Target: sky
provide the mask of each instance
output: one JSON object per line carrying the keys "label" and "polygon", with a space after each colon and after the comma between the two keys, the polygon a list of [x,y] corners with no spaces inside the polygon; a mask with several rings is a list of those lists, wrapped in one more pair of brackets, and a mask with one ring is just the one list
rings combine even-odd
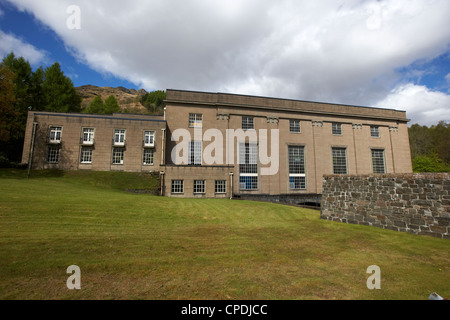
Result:
{"label": "sky", "polygon": [[242,94],[405,110],[410,123],[431,126],[442,120],[450,122],[450,0],[169,0],[0,0],[0,56],[4,57],[12,51],[28,60],[33,68],[47,67],[58,61],[66,76],[70,77],[75,86],[90,85],[143,89],[147,91],[175,89]]}

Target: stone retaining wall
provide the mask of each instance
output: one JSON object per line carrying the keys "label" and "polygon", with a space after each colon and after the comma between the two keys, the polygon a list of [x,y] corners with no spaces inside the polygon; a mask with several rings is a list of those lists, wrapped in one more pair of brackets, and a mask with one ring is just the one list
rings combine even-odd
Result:
{"label": "stone retaining wall", "polygon": [[321,218],[323,219],[347,223],[361,224],[399,231],[403,231],[421,235],[429,235],[447,239],[450,239],[450,173],[414,173],[407,174],[367,175],[362,176],[346,175],[328,175],[323,177],[323,188],[321,206]]}

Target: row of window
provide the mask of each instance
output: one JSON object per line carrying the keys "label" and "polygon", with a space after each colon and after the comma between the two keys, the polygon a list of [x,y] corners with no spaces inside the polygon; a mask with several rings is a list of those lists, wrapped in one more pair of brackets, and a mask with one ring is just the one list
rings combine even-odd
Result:
{"label": "row of window", "polygon": [[[196,113],[189,113],[189,127],[194,127],[200,128],[202,127],[203,115]],[[254,130],[254,117],[248,116],[242,116],[242,130]],[[292,119],[289,122],[289,129],[291,133],[300,133],[301,129],[300,120]],[[342,123],[332,123],[332,135],[342,135]],[[379,126],[371,126],[370,129],[371,137],[380,137]]]}
{"label": "row of window", "polygon": [[[241,190],[254,190],[258,188],[258,172],[257,149],[257,144],[240,144],[240,150],[239,181]],[[290,189],[297,190],[306,189],[305,151],[305,146],[288,146],[288,176]],[[333,174],[348,174],[346,148],[338,147],[333,147],[332,152]],[[383,174],[385,173],[384,149],[372,149],[371,152],[373,172]]]}
{"label": "row of window", "polygon": [[[60,146],[49,145],[47,151],[47,162],[51,164],[59,163],[60,159]],[[80,153],[80,164],[92,164],[93,160],[93,147],[83,146],[82,145]],[[112,158],[111,163],[115,164],[124,165],[124,158],[125,148],[112,148]],[[144,148],[143,151],[142,165],[153,165],[154,158],[154,154],[155,150],[150,148]]]}
{"label": "row of window", "polygon": [[[171,193],[178,194],[184,193],[184,180],[172,180],[171,187]],[[194,180],[193,183],[193,193],[196,194],[204,194],[206,189],[205,188],[206,185],[205,180]],[[226,180],[215,180],[214,188],[214,192],[218,194],[225,194],[226,192]]]}
{"label": "row of window", "polygon": [[[95,138],[95,128],[82,128],[82,134],[81,141],[83,145],[93,145]],[[58,126],[50,126],[49,142],[55,144],[61,143],[62,137],[62,127]],[[124,146],[126,141],[126,129],[115,129],[113,136],[113,142],[115,146]],[[144,147],[153,147],[155,140],[155,131],[149,130],[143,130],[143,143]]]}

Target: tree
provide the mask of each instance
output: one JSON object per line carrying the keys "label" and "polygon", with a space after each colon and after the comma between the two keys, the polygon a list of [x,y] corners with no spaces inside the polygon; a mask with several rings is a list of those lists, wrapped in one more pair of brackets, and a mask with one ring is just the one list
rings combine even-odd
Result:
{"label": "tree", "polygon": [[84,111],[85,113],[98,114],[113,114],[114,112],[118,112],[120,111],[120,107],[116,99],[113,95],[111,95],[106,99],[104,103],[101,97],[102,96],[96,96],[94,99]]}
{"label": "tree", "polygon": [[166,97],[166,95],[165,91],[159,90],[158,90],[146,94],[142,96],[141,101],[142,104],[148,109],[150,113],[157,114],[163,113],[162,112],[162,104]]}
{"label": "tree", "polygon": [[[15,74],[10,70],[4,67],[3,64],[0,64],[0,143],[8,143],[11,139],[11,134],[14,134],[15,131],[20,130],[20,123],[17,122],[18,112],[14,109],[14,105],[16,101],[14,90],[14,82]],[[4,147],[2,144],[2,150]]]}
{"label": "tree", "polygon": [[104,109],[104,104],[102,99],[101,96],[96,96],[94,99],[84,111],[85,113],[96,114],[102,114]]}
{"label": "tree", "polygon": [[70,78],[66,77],[61,70],[59,63],[55,62],[53,65],[45,69],[44,74],[44,79],[42,87],[44,98],[46,111],[65,112],[81,112],[81,104],[82,98],[76,91]]}
{"label": "tree", "polygon": [[409,128],[410,146],[414,172],[450,172],[450,124],[441,121],[437,124],[430,127],[422,126],[415,124]]}
{"label": "tree", "polygon": [[413,171],[416,172],[449,172],[450,170],[450,165],[449,165],[445,163],[439,158],[438,154],[435,153],[428,156],[429,155],[422,155],[417,157],[413,159]]}
{"label": "tree", "polygon": [[[29,62],[22,57],[16,57],[12,51],[11,53],[4,57],[1,64],[2,81],[0,95],[2,95],[1,118],[1,140],[2,142],[0,151],[5,154],[9,161],[19,162],[21,156],[27,118],[29,110],[40,111],[77,112],[81,111],[81,98],[74,89],[72,81],[63,74],[58,63],[55,63],[44,71],[42,67],[33,72]],[[11,94],[15,98],[10,100]]]}
{"label": "tree", "polygon": [[120,107],[114,95],[110,95],[105,101],[104,108],[104,113],[107,114],[112,114],[120,111]]}

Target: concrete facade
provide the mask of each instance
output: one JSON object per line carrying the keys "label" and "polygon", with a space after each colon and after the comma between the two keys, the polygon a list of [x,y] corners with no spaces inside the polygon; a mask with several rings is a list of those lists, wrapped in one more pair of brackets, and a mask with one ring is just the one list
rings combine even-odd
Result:
{"label": "concrete facade", "polygon": [[[162,117],[140,116],[121,114],[115,114],[111,116],[106,116],[82,114],[72,114],[45,112],[33,112],[29,111],[22,158],[22,163],[31,163],[31,169],[53,169],[78,170],[146,172],[159,171],[163,151],[162,144],[162,139],[166,124]],[[152,145],[144,146],[144,131],[154,132],[154,140]],[[114,143],[115,130],[124,130],[124,138],[123,142]],[[147,149],[153,152],[153,162],[149,161],[144,163],[143,159],[144,153]],[[53,128],[61,128],[60,136],[49,137]],[[123,152],[123,159],[117,156],[113,162],[113,153],[115,149]],[[90,129],[90,136],[84,139],[85,129]],[[33,135],[34,123],[37,127]],[[33,151],[31,149],[34,140]],[[86,154],[82,158],[82,152]]]}
{"label": "concrete facade", "polygon": [[[344,174],[370,174],[380,170],[384,173],[410,173],[412,169],[406,115],[404,111],[241,95],[173,90],[167,89],[164,117],[118,114],[110,116],[29,112],[22,163],[29,163],[31,158],[33,169],[56,168],[75,170],[159,171],[161,175],[161,195],[177,197],[223,197],[264,195],[268,197],[305,196],[322,193],[322,175],[333,174],[338,170]],[[143,164],[145,131],[154,131],[153,165]],[[87,146],[83,145],[84,128],[94,128],[94,142],[91,162],[81,161]],[[114,146],[115,129],[125,130],[125,146]],[[53,127],[62,128],[61,141],[54,144],[49,139]],[[123,148],[123,163],[113,164],[115,148]],[[60,151],[58,163],[50,163],[49,150],[54,153],[56,145]],[[38,128],[33,136],[34,122]]]}
{"label": "concrete facade", "polygon": [[[203,152],[215,139],[208,137],[208,129],[218,129],[224,142],[219,153],[222,154],[220,165],[225,164],[230,166],[228,174],[224,173],[223,179],[229,179],[232,173],[233,185],[232,194],[237,196],[260,195],[304,195],[321,193],[323,174],[334,174],[332,150],[337,147],[345,151],[346,174],[369,174],[374,172],[372,154],[372,150],[381,150],[383,157],[383,173],[405,173],[412,172],[412,168],[406,114],[402,111],[300,101],[216,93],[209,93],[173,90],[167,90],[166,109],[165,116],[167,123],[167,150],[171,150],[184,139],[173,141],[169,138],[181,128],[187,130],[192,140],[203,140],[202,145]],[[279,166],[275,174],[263,175],[262,170],[269,167],[258,161],[257,187],[251,190],[241,189],[240,176],[238,141],[234,139],[233,147],[227,150],[234,133],[243,127],[243,117],[253,118],[254,129],[242,131],[249,134],[251,130],[257,137],[259,150],[262,141],[261,132],[266,132],[268,138],[267,149],[279,155]],[[305,185],[300,188],[292,188],[289,177],[289,146],[303,147]],[[183,171],[168,170],[165,176],[165,195],[171,196],[170,181],[185,177],[185,185],[191,185],[194,179],[201,179],[203,173],[199,170],[198,175],[191,177]],[[190,114],[201,115],[201,127],[189,127]],[[299,132],[291,132],[290,120],[298,121],[300,128]],[[340,134],[333,134],[333,127],[337,123],[340,127]],[[373,127],[378,127],[378,137],[372,137],[371,131]],[[174,165],[175,160],[167,153],[167,164]],[[278,139],[272,139],[271,130],[278,130]],[[202,167],[208,166],[202,157]],[[187,192],[186,196],[193,196]]]}

